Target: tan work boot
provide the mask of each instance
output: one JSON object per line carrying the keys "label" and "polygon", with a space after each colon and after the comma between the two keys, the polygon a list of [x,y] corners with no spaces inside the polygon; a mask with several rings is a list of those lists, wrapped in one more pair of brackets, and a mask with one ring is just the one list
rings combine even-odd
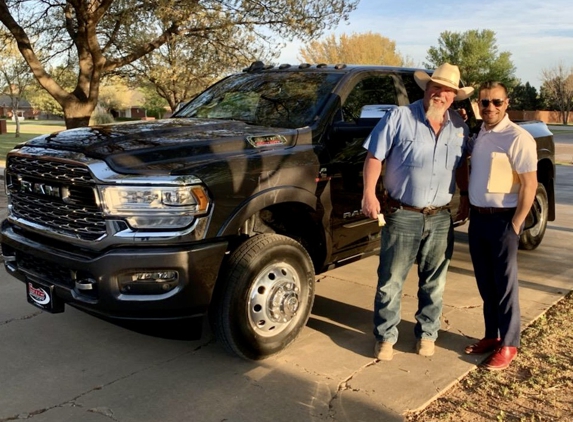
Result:
{"label": "tan work boot", "polygon": [[435,349],[434,341],[426,339],[422,339],[417,341],[416,348],[417,354],[421,355],[422,356],[429,357],[434,355]]}
{"label": "tan work boot", "polygon": [[387,342],[381,341],[377,341],[375,345],[375,351],[374,355],[376,359],[383,361],[388,361],[392,360],[393,356],[393,344]]}

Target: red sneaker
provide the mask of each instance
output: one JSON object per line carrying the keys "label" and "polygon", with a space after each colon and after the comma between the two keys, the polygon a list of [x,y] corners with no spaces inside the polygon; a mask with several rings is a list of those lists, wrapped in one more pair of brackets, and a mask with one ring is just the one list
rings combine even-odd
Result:
{"label": "red sneaker", "polygon": [[465,354],[482,354],[486,353],[491,352],[500,347],[501,343],[501,338],[483,338],[476,343],[469,345],[465,348]]}
{"label": "red sneaker", "polygon": [[504,346],[499,348],[484,362],[482,366],[486,369],[492,371],[496,371],[506,369],[517,355],[517,347],[508,346]]}

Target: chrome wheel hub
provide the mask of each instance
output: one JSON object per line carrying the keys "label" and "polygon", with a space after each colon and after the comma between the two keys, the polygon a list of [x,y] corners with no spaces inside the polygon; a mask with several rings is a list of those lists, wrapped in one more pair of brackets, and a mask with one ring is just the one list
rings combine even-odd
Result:
{"label": "chrome wheel hub", "polygon": [[296,271],[291,265],[283,262],[269,264],[258,275],[254,281],[249,294],[249,301],[248,305],[249,321],[254,331],[263,336],[273,336],[283,331],[296,316],[300,305],[300,280]]}

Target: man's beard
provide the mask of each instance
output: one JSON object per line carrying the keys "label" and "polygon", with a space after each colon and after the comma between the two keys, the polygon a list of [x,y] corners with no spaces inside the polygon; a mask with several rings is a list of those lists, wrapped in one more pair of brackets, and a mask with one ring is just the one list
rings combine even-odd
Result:
{"label": "man's beard", "polygon": [[426,112],[426,118],[431,121],[436,122],[441,124],[442,123],[444,119],[444,115],[446,110],[445,107],[441,107],[437,105],[434,101],[430,101],[430,103],[427,111]]}

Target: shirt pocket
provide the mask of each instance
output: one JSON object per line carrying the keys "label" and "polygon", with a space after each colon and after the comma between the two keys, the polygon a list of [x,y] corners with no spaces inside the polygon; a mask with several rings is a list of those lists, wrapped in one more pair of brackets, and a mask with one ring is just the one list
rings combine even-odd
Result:
{"label": "shirt pocket", "polygon": [[426,153],[423,142],[413,139],[406,139],[401,141],[401,154],[403,158],[403,164],[408,167],[413,167],[418,168],[423,167]]}
{"label": "shirt pocket", "polygon": [[463,154],[463,138],[455,138],[447,144],[447,148],[446,167],[448,170],[452,170],[458,167]]}

